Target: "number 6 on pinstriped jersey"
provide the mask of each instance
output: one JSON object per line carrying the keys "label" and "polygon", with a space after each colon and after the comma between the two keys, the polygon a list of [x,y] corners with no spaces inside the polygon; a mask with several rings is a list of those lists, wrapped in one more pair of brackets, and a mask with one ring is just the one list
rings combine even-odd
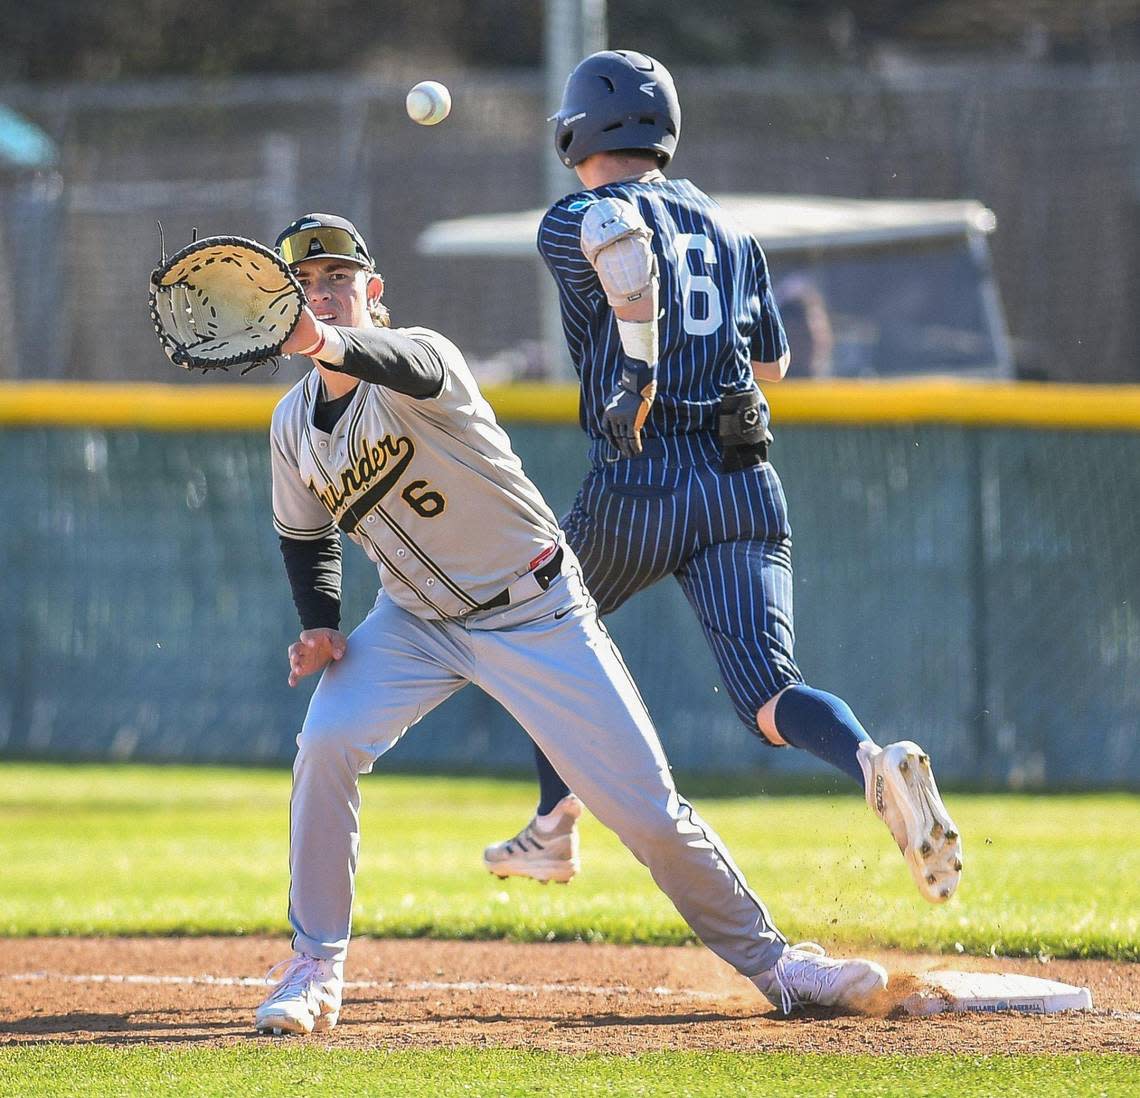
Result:
{"label": "number 6 on pinstriped jersey", "polygon": [[[717,285],[710,276],[694,274],[689,265],[687,252],[698,251],[707,265],[713,265],[716,261],[715,247],[705,234],[680,233],[675,238],[676,263],[683,304],[683,328],[687,335],[706,336],[716,332],[723,323],[723,310]],[[697,294],[704,297],[707,303],[704,318],[697,317],[694,312],[694,298]]]}

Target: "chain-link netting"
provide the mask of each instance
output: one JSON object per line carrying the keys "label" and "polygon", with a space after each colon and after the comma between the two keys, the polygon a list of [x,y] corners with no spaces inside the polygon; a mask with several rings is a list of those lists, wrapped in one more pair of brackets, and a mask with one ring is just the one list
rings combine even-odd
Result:
{"label": "chain-link netting", "polygon": [[[48,88],[7,86],[2,100],[42,128],[58,147],[58,169],[36,176],[0,173],[0,376],[171,379],[175,375],[157,348],[145,306],[146,279],[158,256],[157,219],[166,225],[168,248],[184,244],[191,232],[244,234],[268,241],[292,218],[314,208],[350,214],[369,238],[384,274],[395,323],[423,323],[449,333],[475,360],[512,352],[501,368],[517,373],[540,368],[540,287],[545,279],[527,259],[429,258],[414,251],[418,235],[436,219],[540,207],[544,202],[543,163],[553,155],[539,75],[499,76],[440,71],[455,93],[454,113],[440,128],[415,127],[403,112],[406,85],[347,77],[245,79],[226,83],[179,81]],[[677,71],[685,124],[672,174],[691,177],[711,193],[754,192],[870,198],[974,198],[995,210],[994,261],[1021,371],[1047,377],[1095,380],[1140,378],[1138,182],[1140,67],[1130,63],[1087,68],[980,63],[958,66],[917,65],[878,73]],[[776,286],[792,268],[773,261]]]}
{"label": "chain-link netting", "polygon": [[[1140,434],[907,427],[855,429],[778,425],[774,457],[788,493],[795,539],[797,650],[808,681],[844,696],[880,742],[911,737],[934,751],[943,778],[1018,786],[1140,784]],[[157,433],[43,428],[0,432],[3,478],[6,643],[0,647],[0,754],[67,758],[286,761],[311,687],[287,688],[285,650],[298,629],[269,516],[267,442],[263,433]],[[820,770],[800,752],[767,750],[737,722],[690,607],[668,581],[633,600],[609,620],[676,766],[689,771]],[[530,751],[523,734],[496,704],[469,686],[406,736],[384,765],[472,770],[525,769]],[[511,433],[529,471],[557,510],[570,504],[585,466],[576,429],[514,426]],[[346,543],[345,622],[351,626],[368,610],[376,591],[376,571]]]}

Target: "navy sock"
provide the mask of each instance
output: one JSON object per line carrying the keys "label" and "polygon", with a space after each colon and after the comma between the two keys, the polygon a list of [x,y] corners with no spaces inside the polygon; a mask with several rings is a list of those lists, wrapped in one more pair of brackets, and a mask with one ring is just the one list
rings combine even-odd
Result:
{"label": "navy sock", "polygon": [[774,713],[774,723],[781,737],[789,744],[812,754],[854,778],[862,790],[864,786],[863,774],[857,758],[858,745],[871,739],[845,701],[835,695],[804,685],[797,685],[789,688],[781,694]]}
{"label": "navy sock", "polygon": [[540,790],[540,800],[537,810],[538,814],[545,815],[552,811],[559,801],[569,794],[570,790],[541,750],[535,745],[534,750]]}

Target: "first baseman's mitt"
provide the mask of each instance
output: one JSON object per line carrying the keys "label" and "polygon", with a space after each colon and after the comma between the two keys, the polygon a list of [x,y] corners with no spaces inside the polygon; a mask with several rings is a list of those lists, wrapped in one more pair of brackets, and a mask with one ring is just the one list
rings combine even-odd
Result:
{"label": "first baseman's mitt", "polygon": [[249,363],[249,369],[276,356],[295,327],[304,306],[304,292],[283,259],[270,249],[255,241],[238,237],[216,236],[197,240],[163,261],[151,274],[149,296],[151,316],[162,347],[173,363],[183,368],[224,369],[236,364]]}

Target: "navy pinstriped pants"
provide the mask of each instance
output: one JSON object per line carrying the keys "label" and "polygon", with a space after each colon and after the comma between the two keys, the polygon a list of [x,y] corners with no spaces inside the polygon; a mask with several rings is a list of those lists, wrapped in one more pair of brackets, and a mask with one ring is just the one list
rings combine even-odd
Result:
{"label": "navy pinstriped pants", "polygon": [[804,681],[794,659],[791,541],[785,497],[779,477],[770,463],[726,475],[719,470],[719,454],[710,435],[646,441],[646,456],[631,460],[606,461],[607,444],[596,442],[591,451],[596,460],[561,526],[583,569],[585,582],[603,615],[614,611],[635,593],[670,575],[675,576],[701,623],[739,718],[757,734],[756,713],[764,703],[786,686]]}

